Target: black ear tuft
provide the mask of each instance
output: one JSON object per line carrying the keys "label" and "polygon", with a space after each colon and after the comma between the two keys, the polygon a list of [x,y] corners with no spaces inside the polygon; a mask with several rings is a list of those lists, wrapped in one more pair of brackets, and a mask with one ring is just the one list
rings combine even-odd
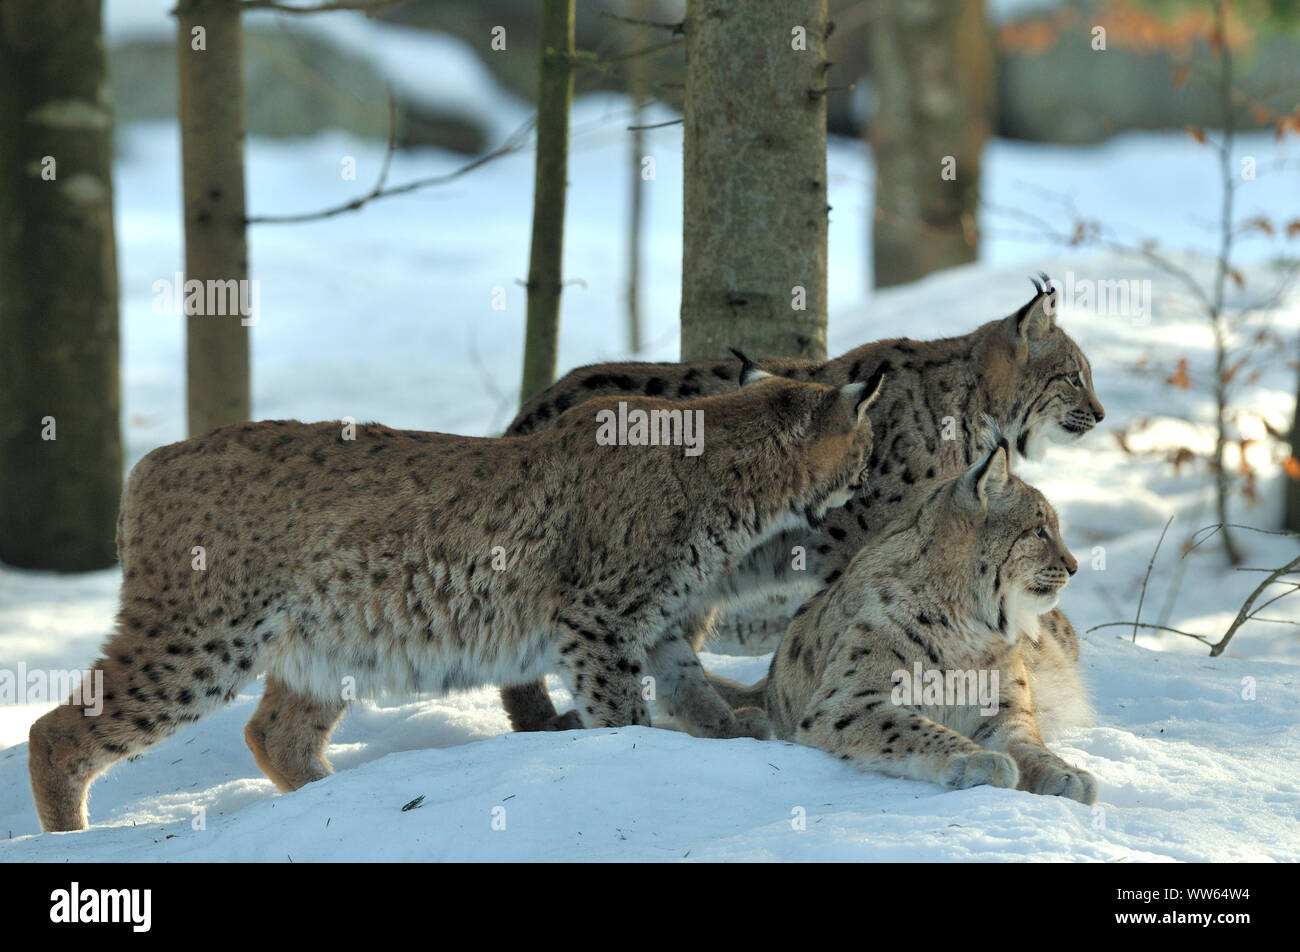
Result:
{"label": "black ear tuft", "polygon": [[883,384],[887,372],[890,368],[888,362],[885,362],[873,372],[871,376],[867,380],[863,396],[863,400],[873,402],[878,396]]}
{"label": "black ear tuft", "polygon": [[740,360],[742,365],[738,377],[738,382],[742,386],[769,375],[757,367],[750,358],[737,348],[729,347],[728,349]]}
{"label": "black ear tuft", "polygon": [[[1040,294],[1044,292],[1044,285],[1040,280],[1040,279],[1031,275],[1029,278],[1037,293]],[[1040,277],[1045,277],[1042,272],[1039,272]]]}

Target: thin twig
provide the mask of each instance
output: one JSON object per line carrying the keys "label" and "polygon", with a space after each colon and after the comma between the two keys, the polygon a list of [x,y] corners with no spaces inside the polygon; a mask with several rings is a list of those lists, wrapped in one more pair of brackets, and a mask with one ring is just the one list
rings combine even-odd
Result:
{"label": "thin twig", "polygon": [[592,68],[611,73],[614,67],[619,64],[655,55],[665,51],[684,47],[684,41],[674,39],[629,52],[604,56],[583,51],[575,54],[570,59],[570,63],[573,68]]}
{"label": "thin twig", "polygon": [[1271,585],[1280,577],[1300,567],[1300,555],[1287,564],[1271,572],[1267,578],[1260,583],[1243,604],[1236,617],[1220,641],[1211,646],[1210,657],[1217,657],[1222,653],[1238,629],[1247,621],[1251,619],[1251,610],[1256,599]]}
{"label": "thin twig", "polygon": [[683,35],[685,28],[685,20],[675,22],[657,21],[628,17],[602,10],[599,18],[630,25],[670,30],[674,35]]}
{"label": "thin twig", "polygon": [[1133,634],[1132,641],[1135,643],[1143,605],[1150,576],[1157,556],[1166,534],[1175,517],[1171,515],[1160,536],[1150,559],[1142,585],[1136,615],[1133,624]]}
{"label": "thin twig", "polygon": [[383,176],[369,193],[345,203],[314,212],[294,214],[249,216],[246,220],[248,224],[276,223],[298,223],[322,219],[348,212],[358,210],[371,201],[411,192],[423,188],[451,182],[496,159],[522,149],[535,122],[535,115],[522,125],[498,148],[475,159],[450,173],[418,179],[390,188],[384,187],[391,151],[386,155],[383,170]]}
{"label": "thin twig", "polygon": [[1288,582],[1282,584],[1291,584],[1291,588],[1273,597],[1253,611],[1250,617],[1252,619],[1256,619],[1259,613],[1277,601],[1300,589],[1300,583],[1292,583]]}
{"label": "thin twig", "polygon": [[682,118],[676,119],[660,123],[644,125],[627,126],[628,131],[642,130],[659,128],[682,124],[685,120]]}
{"label": "thin twig", "polygon": [[[1247,530],[1262,534],[1292,536],[1300,534],[1292,530],[1270,530],[1243,524],[1234,524],[1228,523],[1228,527]],[[1202,527],[1192,534],[1193,541],[1202,532],[1209,530],[1209,534],[1198,541],[1194,541],[1192,549],[1213,537],[1214,533],[1220,530],[1225,524],[1217,523],[1213,525]]]}
{"label": "thin twig", "polygon": [[268,9],[277,12],[299,15],[348,10],[368,14],[410,2],[412,0],[333,0],[307,6],[296,6],[285,3],[280,0],[243,0],[242,10]]}
{"label": "thin twig", "polygon": [[[1166,626],[1148,623],[1136,623],[1137,627],[1170,632],[1189,637],[1210,645],[1209,639],[1197,634]],[[1127,627],[1135,623],[1123,621],[1119,621],[1096,625],[1086,630],[1086,634],[1102,628],[1117,627]]]}

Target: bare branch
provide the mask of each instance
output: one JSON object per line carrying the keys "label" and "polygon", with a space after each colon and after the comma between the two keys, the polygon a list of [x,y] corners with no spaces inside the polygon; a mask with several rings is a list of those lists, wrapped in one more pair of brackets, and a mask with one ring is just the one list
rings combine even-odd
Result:
{"label": "bare branch", "polygon": [[1282,576],[1300,567],[1300,555],[1286,564],[1271,572],[1250,595],[1243,604],[1236,617],[1220,641],[1211,646],[1210,657],[1216,657],[1221,654],[1237,631],[1246,621],[1251,620],[1252,610],[1254,603],[1266,589]]}
{"label": "bare branch", "polygon": [[[1197,634],[1166,626],[1147,623],[1138,623],[1136,627],[1171,632],[1195,639],[1208,645],[1212,644],[1209,639]],[[1116,627],[1128,627],[1136,623],[1120,621],[1096,625],[1086,630],[1086,634],[1103,628]]]}
{"label": "bare branch", "polygon": [[673,39],[636,50],[608,56],[602,56],[595,53],[581,52],[574,55],[570,60],[572,66],[593,68],[605,71],[612,71],[613,67],[621,63],[654,55],[670,49],[684,48],[684,41]]}
{"label": "bare branch", "polygon": [[390,128],[390,147],[386,154],[380,179],[371,191],[348,202],[318,211],[298,214],[249,216],[246,220],[248,224],[276,223],[281,224],[319,220],[359,209],[371,201],[411,192],[430,186],[446,184],[502,156],[518,151],[523,148],[536,121],[535,115],[521,125],[500,147],[475,159],[450,173],[418,179],[392,187],[384,187],[392,152],[392,132]]}
{"label": "bare branch", "polygon": [[299,15],[346,10],[360,12],[369,15],[384,9],[401,5],[411,0],[330,0],[312,5],[296,6],[277,0],[244,0],[242,10],[266,9],[281,13]]}
{"label": "bare branch", "polygon": [[1164,527],[1151,556],[1143,581],[1133,627],[1132,639],[1135,643],[1143,605],[1145,599],[1147,587],[1154,563],[1167,532],[1175,517],[1171,515]]}
{"label": "bare branch", "polygon": [[685,21],[670,22],[641,19],[624,16],[602,10],[599,15],[603,19],[630,25],[669,30],[674,35],[684,35]]}
{"label": "bare branch", "polygon": [[676,119],[660,123],[644,125],[632,126],[627,127],[628,131],[642,130],[659,128],[682,124],[684,120],[681,118]]}
{"label": "bare branch", "polygon": [[[1195,548],[1212,537],[1215,533],[1224,528],[1225,523],[1216,523],[1216,524],[1198,529],[1192,534],[1193,544],[1191,548]],[[1246,530],[1261,534],[1291,536],[1300,535],[1300,533],[1290,530],[1270,530],[1243,524],[1235,524],[1227,523],[1227,527]],[[1210,532],[1203,538],[1197,540],[1197,535],[1208,530]]]}

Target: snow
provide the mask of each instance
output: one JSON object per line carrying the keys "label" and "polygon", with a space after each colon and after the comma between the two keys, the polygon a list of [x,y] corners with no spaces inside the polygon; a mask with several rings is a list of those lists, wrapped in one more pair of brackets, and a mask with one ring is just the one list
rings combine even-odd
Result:
{"label": "snow", "polygon": [[[40,836],[27,782],[26,729],[49,703],[0,706],[0,860],[620,859],[625,860],[1300,860],[1300,641],[1291,627],[1251,622],[1218,660],[1192,639],[1105,627],[1083,636],[1082,663],[1098,720],[1051,739],[1057,752],[1099,778],[1099,807],[993,788],[948,792],[931,785],[862,774],[819,751],[777,742],[700,740],[669,730],[638,728],[512,735],[494,690],[356,702],[332,739],[335,776],[283,797],[257,769],[240,734],[262,691],[257,681],[229,707],[111,771],[92,788],[91,832]],[[871,171],[861,144],[834,140],[829,152],[831,352],[898,333],[922,339],[962,332],[1024,304],[1032,271],[1078,281],[1151,280],[1151,319],[1066,307],[1059,319],[1090,356],[1107,419],[1095,433],[1018,470],[1056,503],[1067,541],[1083,566],[1061,602],[1079,629],[1133,618],[1146,565],[1166,519],[1178,515],[1152,572],[1143,617],[1217,638],[1260,576],[1226,570],[1212,543],[1182,555],[1188,532],[1210,522],[1204,469],[1176,471],[1159,455],[1125,454],[1114,435],[1138,419],[1150,423],[1131,447],[1208,446],[1213,408],[1204,393],[1164,385],[1166,372],[1136,373],[1140,359],[1166,368],[1185,355],[1194,379],[1210,364],[1210,338],[1179,287],[1145,265],[1033,241],[1003,215],[986,212],[982,262],[870,296],[865,292]],[[255,416],[376,419],[394,426],[484,434],[500,431],[518,403],[532,155],[524,149],[449,184],[305,226],[255,225],[250,242],[253,277],[261,282],[261,318],[252,332]],[[125,129],[116,183],[122,299],[124,431],[129,462],[183,435],[182,321],[153,313],[153,285],[182,266],[177,129],[155,123]],[[1213,154],[1184,137],[1141,133],[1086,150],[992,142],[984,159],[990,204],[1044,210],[1042,192],[1069,192],[1080,211],[1168,245],[1196,245],[1218,199]],[[589,96],[575,102],[560,367],[625,356],[622,307],[629,103],[617,96]],[[112,624],[118,571],[69,576],[0,568],[0,668],[84,668]],[[249,210],[255,214],[312,210],[351,198],[368,188],[382,161],[382,146],[329,133],[304,142],[249,142]],[[676,358],[681,244],[680,126],[646,133],[657,176],[647,184],[643,358]],[[1243,191],[1243,209],[1300,209],[1300,185],[1277,163],[1271,138],[1248,137],[1240,150],[1271,158]],[[1279,354],[1243,392],[1241,406],[1283,427],[1291,410],[1296,373]],[[1257,443],[1250,459],[1261,471],[1258,506],[1237,505],[1234,519],[1265,527],[1279,524],[1281,476]],[[389,182],[453,170],[464,159],[426,150],[396,156]],[[1294,539],[1243,533],[1248,566],[1276,566],[1295,553]],[[1265,287],[1265,262],[1287,250],[1282,240],[1247,247],[1247,291]],[[708,667],[747,682],[763,675],[767,659],[707,655]],[[1267,315],[1286,341],[1300,333],[1300,308],[1292,299]],[[344,156],[356,157],[357,181],[341,178]],[[1210,273],[1205,259],[1186,258],[1200,276]],[[493,310],[494,288],[504,289],[506,309]],[[1296,617],[1282,600],[1276,617]]]}
{"label": "snow", "polygon": [[[863,774],[817,750],[779,742],[701,740],[657,727],[510,735],[492,690],[386,707],[357,703],[336,734],[331,756],[339,773],[288,796],[277,796],[238,737],[258,698],[253,690],[224,710],[112,771],[93,788],[94,828],[87,833],[27,836],[35,831],[22,746],[0,753],[0,824],[17,838],[0,842],[0,859],[137,861],[514,860],[946,860],[1247,861],[1300,859],[1297,713],[1300,687],[1294,666],[1199,659],[1147,651],[1107,637],[1085,644],[1083,666],[1099,691],[1099,726],[1067,732],[1054,744],[1061,755],[1095,773],[1102,781],[1102,802],[1093,808],[1056,798],[985,787],[946,792],[932,785]],[[738,677],[757,678],[768,660],[708,655],[705,664]],[[1258,701],[1240,699],[1242,677],[1258,679]]]}

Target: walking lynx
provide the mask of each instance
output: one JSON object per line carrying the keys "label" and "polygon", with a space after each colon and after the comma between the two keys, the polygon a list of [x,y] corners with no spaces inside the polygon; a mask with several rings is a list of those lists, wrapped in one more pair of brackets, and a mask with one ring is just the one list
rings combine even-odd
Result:
{"label": "walking lynx", "polygon": [[[561,415],[552,427],[529,436],[482,439],[364,425],[349,440],[343,424],[282,421],[234,425],[150,452],[133,470],[124,493],[117,537],[123,580],[117,624],[93,670],[103,673],[102,714],[92,717],[68,703],[40,718],[30,730],[29,766],[38,814],[47,831],[85,828],[87,791],[97,774],[234,699],[240,688],[266,670],[267,690],[244,735],[259,765],[281,789],[290,790],[329,774],[324,748],[345,707],[343,687],[352,679],[360,691],[443,692],[489,683],[518,682],[557,669],[572,690],[585,726],[649,724],[642,675],[648,670],[663,686],[688,678],[712,689],[683,641],[663,638],[663,620],[762,540],[795,526],[817,523],[857,487],[872,446],[867,410],[876,394],[861,383],[838,388],[752,373],[737,393],[680,403],[644,398],[594,400]],[[680,445],[607,445],[606,414],[699,414],[699,453]],[[735,714],[714,694],[720,733],[765,733],[761,711]]]}

